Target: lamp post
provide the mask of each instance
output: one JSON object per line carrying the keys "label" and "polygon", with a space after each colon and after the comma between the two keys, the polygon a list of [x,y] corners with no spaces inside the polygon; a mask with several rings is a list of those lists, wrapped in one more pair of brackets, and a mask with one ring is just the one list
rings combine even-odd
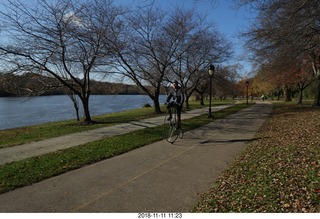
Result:
{"label": "lamp post", "polygon": [[247,95],[246,94],[247,102],[247,106],[248,104],[248,91],[249,81],[247,79],[246,83]]}
{"label": "lamp post", "polygon": [[212,64],[209,67],[208,73],[210,78],[210,92],[209,107],[208,118],[212,119],[213,117],[211,107],[212,91],[212,79],[214,74],[215,68]]}

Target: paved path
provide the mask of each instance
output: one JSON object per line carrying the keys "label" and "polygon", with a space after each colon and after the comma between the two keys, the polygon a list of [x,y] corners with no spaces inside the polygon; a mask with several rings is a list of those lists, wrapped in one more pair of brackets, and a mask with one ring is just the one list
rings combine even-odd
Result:
{"label": "paved path", "polygon": [[270,113],[272,106],[266,102],[261,102],[230,116],[184,134],[184,139],[178,139],[176,143],[172,145],[163,140],[101,162],[45,180],[41,182],[0,195],[0,212],[188,212],[199,199],[199,194],[207,191],[213,184],[219,176],[243,149],[245,144],[253,139],[255,134]]}
{"label": "paved path", "polygon": [[[105,127],[97,129],[76,133],[44,140],[25,144],[12,147],[4,148],[0,149],[0,165],[20,160],[31,157],[38,156],[52,152],[64,149],[81,145],[89,142],[98,140],[107,137],[119,135],[142,129],[149,127],[154,127],[163,124],[163,116],[148,119],[144,119],[139,121],[133,121],[128,123]],[[182,114],[182,119],[187,119],[204,114],[209,110],[204,108],[202,109],[196,109]],[[223,105],[221,106],[213,107],[211,111],[215,112],[231,106],[232,105]]]}

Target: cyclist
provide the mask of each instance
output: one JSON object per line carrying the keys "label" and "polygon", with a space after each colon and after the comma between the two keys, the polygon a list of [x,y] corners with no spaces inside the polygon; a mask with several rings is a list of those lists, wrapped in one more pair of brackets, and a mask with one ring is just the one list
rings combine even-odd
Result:
{"label": "cyclist", "polygon": [[[181,118],[182,102],[182,95],[181,85],[180,87],[178,81],[174,81],[173,86],[172,84],[172,89],[168,95],[167,96],[166,102],[167,104],[167,108],[169,111],[170,115],[168,119],[169,120],[173,119],[172,118],[171,106],[172,107],[176,107],[177,111],[178,121],[178,129],[180,129],[181,123]],[[169,102],[172,97],[173,101]]]}

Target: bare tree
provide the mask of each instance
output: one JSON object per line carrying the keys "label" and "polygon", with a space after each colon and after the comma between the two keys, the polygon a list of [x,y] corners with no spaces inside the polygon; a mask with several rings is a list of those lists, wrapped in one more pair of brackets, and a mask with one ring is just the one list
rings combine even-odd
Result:
{"label": "bare tree", "polygon": [[[189,99],[197,88],[198,84],[206,85],[209,83],[202,83],[202,81],[208,81],[207,67],[211,64],[218,65],[229,59],[232,56],[231,45],[225,37],[217,31],[214,24],[208,21],[207,17],[199,14],[192,10],[187,11],[179,9],[176,9],[174,13],[174,19],[176,24],[186,30],[183,42],[178,49],[175,55],[177,61],[173,63],[169,71],[165,77],[167,81],[178,80],[182,86],[184,92],[186,108],[189,108]],[[173,26],[172,28],[177,29],[178,27]]]}
{"label": "bare tree", "polygon": [[200,105],[203,106],[204,106],[204,96],[209,85],[210,80],[206,77],[208,71],[205,69],[199,71],[199,75],[203,76],[202,77],[196,85],[195,88],[195,92],[197,92],[200,96]]}
{"label": "bare tree", "polygon": [[[197,43],[192,43],[191,49],[188,49],[186,53],[186,75],[182,81],[184,83],[186,99],[187,109],[188,107],[188,101],[194,92],[198,84],[203,80],[208,81],[208,67],[210,64],[214,64],[217,70],[219,65],[226,61],[230,58],[232,54],[231,47],[230,43],[220,34],[216,31],[204,31],[202,39],[200,38]],[[222,81],[223,80],[221,77],[222,75],[215,71],[213,82],[214,83],[215,79],[219,79],[219,75]],[[204,71],[200,71],[201,68]],[[216,88],[218,86],[213,86]]]}
{"label": "bare tree", "polygon": [[217,68],[217,76],[216,85],[215,87],[222,91],[220,98],[223,98],[227,96],[231,96],[233,99],[237,96],[236,95],[237,90],[236,85],[240,78],[239,70],[243,68],[242,66],[238,64],[233,64],[235,65],[231,65]]}
{"label": "bare tree", "polygon": [[216,61],[220,57],[214,56],[214,49],[220,42],[216,41],[218,33],[209,30],[213,29],[213,25],[207,24],[205,17],[201,17],[191,10],[187,11],[177,9],[174,14],[173,18],[175,21],[173,24],[172,29],[182,28],[185,30],[183,38],[185,38],[174,55],[176,60],[176,62],[171,65],[165,77],[165,81],[170,83],[176,80],[180,82],[184,95],[185,104],[187,109],[189,108],[189,99],[196,87],[196,86],[204,76],[200,74],[200,70],[206,67],[214,61]]}
{"label": "bare tree", "polygon": [[230,54],[230,46],[227,42],[203,17],[199,16],[191,10],[182,10],[178,8],[172,11],[166,12],[159,9],[152,5],[132,14],[128,18],[128,22],[121,35],[122,40],[115,43],[115,49],[118,53],[118,58],[119,64],[115,67],[119,73],[128,77],[145,91],[153,101],[156,113],[161,112],[159,102],[159,98],[161,87],[168,83],[178,80],[183,85],[183,89],[187,98],[193,93],[195,86],[201,78],[199,75],[199,70],[206,67],[213,62],[219,63],[226,59]]}
{"label": "bare tree", "polygon": [[121,36],[122,41],[115,42],[115,49],[118,54],[118,65],[115,66],[119,73],[128,77],[144,91],[153,100],[155,113],[160,113],[161,111],[159,101],[159,97],[164,77],[173,63],[177,62],[177,53],[181,53],[181,50],[179,50],[185,39],[186,33],[185,27],[183,23],[178,23],[173,14],[167,13],[153,6],[142,9],[128,16],[128,23],[123,29]]}
{"label": "bare tree", "polygon": [[123,12],[118,8],[112,5],[112,1],[102,0],[83,1],[71,0],[51,1],[41,0],[29,2],[16,0],[2,1],[2,7],[5,9],[0,12],[0,18],[3,25],[2,30],[2,35],[7,39],[1,42],[0,49],[0,57],[6,64],[7,70],[18,74],[28,71],[55,78],[60,84],[66,87],[80,98],[84,111],[84,119],[87,124],[92,122],[89,109],[90,86],[91,74],[98,73],[102,70],[105,71],[110,64],[110,58],[113,54],[109,46],[108,39],[115,36],[110,36],[110,30],[115,28],[118,21],[118,16]]}

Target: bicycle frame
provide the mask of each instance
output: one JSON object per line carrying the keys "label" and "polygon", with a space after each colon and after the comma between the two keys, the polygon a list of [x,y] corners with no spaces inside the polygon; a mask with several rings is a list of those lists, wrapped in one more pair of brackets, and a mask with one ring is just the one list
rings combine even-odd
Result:
{"label": "bicycle frame", "polygon": [[[176,106],[171,106],[167,111],[164,120],[164,126],[163,124],[164,130],[164,136],[167,141],[172,144],[175,142],[178,137],[182,138],[183,136],[183,132],[181,128],[179,127],[178,120],[177,110]],[[170,110],[171,112],[171,119],[170,116]],[[181,121],[179,122],[181,123]],[[181,126],[181,124],[179,125]]]}

